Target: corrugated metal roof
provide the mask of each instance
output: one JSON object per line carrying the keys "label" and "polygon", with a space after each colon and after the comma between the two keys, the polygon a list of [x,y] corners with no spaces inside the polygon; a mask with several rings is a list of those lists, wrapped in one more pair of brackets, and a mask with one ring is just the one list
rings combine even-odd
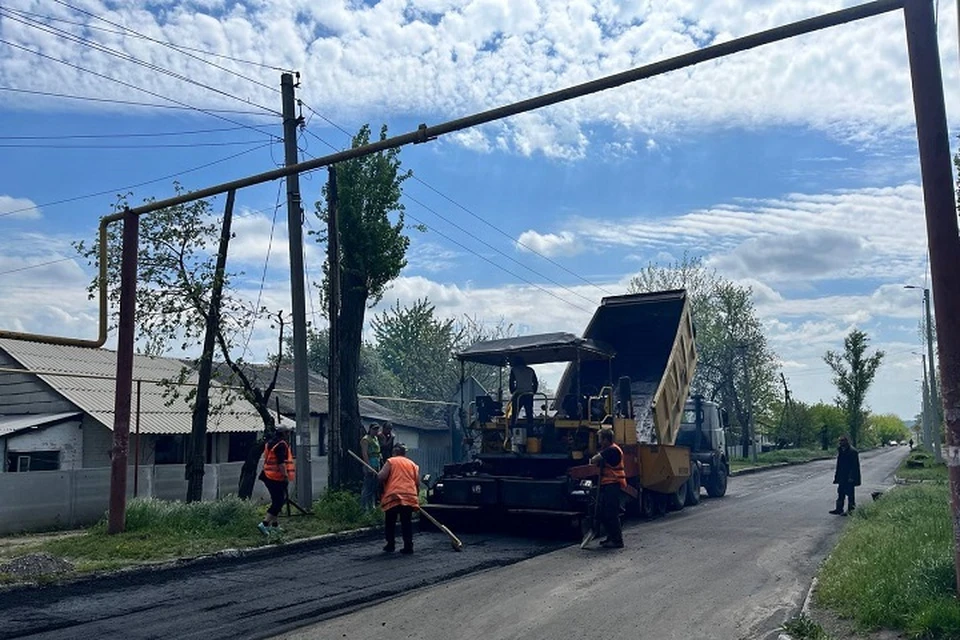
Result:
{"label": "corrugated metal roof", "polygon": [[46,425],[82,415],[81,413],[75,412],[66,412],[68,413],[0,416],[0,437],[8,435],[24,429]]}
{"label": "corrugated metal roof", "polygon": [[[116,376],[116,351],[57,345],[0,338],[0,347],[27,370],[80,375],[51,375],[37,374],[43,381],[78,407],[108,428],[113,429],[115,385],[114,379],[86,378],[82,375]],[[192,390],[191,386],[179,386],[179,397],[170,396],[158,381],[178,378],[186,365],[179,360],[136,355],[134,359],[133,378],[142,380],[139,407],[139,432],[149,434],[186,434],[191,431],[192,409],[184,397]],[[237,394],[214,384],[210,394],[212,407],[223,406],[222,410],[208,416],[208,432],[214,433],[263,431],[263,422],[247,401]],[[131,409],[131,432],[135,431],[137,411],[136,382]],[[192,369],[185,379],[188,384],[197,384],[197,375]]]}

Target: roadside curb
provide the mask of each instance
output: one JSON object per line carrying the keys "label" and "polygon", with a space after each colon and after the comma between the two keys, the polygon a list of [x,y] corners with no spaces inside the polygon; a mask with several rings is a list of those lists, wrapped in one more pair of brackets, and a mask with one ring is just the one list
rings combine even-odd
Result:
{"label": "roadside curb", "polygon": [[4,585],[0,585],[0,594],[15,590],[80,585],[111,579],[132,578],[151,573],[168,571],[190,567],[195,568],[229,564],[240,560],[262,558],[267,558],[293,551],[302,551],[334,546],[356,540],[371,538],[383,531],[381,526],[373,526],[327,534],[256,547],[223,549],[207,555],[185,557],[162,561],[145,563],[119,569],[64,577],[44,582],[34,580]]}
{"label": "roadside curb", "polygon": [[774,469],[792,466],[802,465],[817,461],[830,460],[836,457],[832,455],[814,458],[803,461],[793,461],[773,463],[768,465],[760,465],[751,467],[747,467],[731,472],[729,476],[734,477],[744,475],[748,475]]}

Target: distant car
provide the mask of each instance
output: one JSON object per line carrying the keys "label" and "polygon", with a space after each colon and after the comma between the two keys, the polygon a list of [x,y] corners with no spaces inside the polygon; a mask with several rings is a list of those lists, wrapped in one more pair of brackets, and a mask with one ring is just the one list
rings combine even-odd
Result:
{"label": "distant car", "polygon": [[890,446],[898,446],[898,442],[895,440],[891,440],[889,443]]}
{"label": "distant car", "polygon": [[909,443],[905,440],[903,440],[899,442],[900,447],[901,446],[907,446],[908,444]]}

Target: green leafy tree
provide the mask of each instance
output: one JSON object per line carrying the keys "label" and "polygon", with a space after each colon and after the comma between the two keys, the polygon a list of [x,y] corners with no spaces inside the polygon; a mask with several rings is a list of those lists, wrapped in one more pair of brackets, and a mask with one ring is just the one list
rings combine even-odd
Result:
{"label": "green leafy tree", "polygon": [[[386,368],[375,346],[365,341],[361,346],[359,367],[358,394],[365,396],[379,396],[390,397],[399,395],[401,391],[400,383],[390,370]],[[329,330],[325,328],[320,330],[308,329],[307,340],[307,350],[309,369],[326,377],[329,372],[330,359],[329,354]]]}
{"label": "green leafy tree", "polygon": [[809,407],[808,412],[811,422],[823,449],[828,449],[837,444],[839,438],[847,433],[847,421],[845,411],[838,406],[819,402]]}
{"label": "green leafy tree", "polygon": [[868,427],[879,443],[888,443],[891,441],[898,441],[907,440],[910,436],[910,431],[907,426],[901,418],[895,414],[872,414],[867,418]]}
{"label": "green leafy tree", "polygon": [[778,358],[768,344],[760,321],[753,306],[751,289],[731,282],[704,266],[701,259],[685,255],[681,260],[666,266],[651,263],[630,280],[629,292],[646,292],[682,288],[687,290],[696,331],[698,362],[692,390],[720,403],[733,417],[731,428],[746,448],[748,435],[746,427],[751,419],[758,425],[778,423],[775,402],[778,398],[777,370]]}
{"label": "green leafy tree", "polygon": [[834,374],[833,382],[838,390],[837,402],[845,409],[852,444],[857,447],[866,419],[865,404],[867,392],[872,383],[885,354],[879,350],[872,355],[866,354],[869,342],[868,334],[858,329],[853,329],[844,340],[844,350],[842,354],[832,351],[826,352],[824,359]]}
{"label": "green leafy tree", "polygon": [[[201,199],[167,208],[139,217],[138,278],[135,321],[138,350],[142,353],[159,356],[176,349],[185,351],[200,344],[206,328],[214,279],[220,227],[209,200]],[[256,309],[233,291],[230,284],[240,273],[224,272],[219,324],[215,337],[219,357],[231,371],[231,383],[241,386],[241,395],[253,405],[263,421],[265,430],[274,429],[274,420],[269,411],[269,400],[274,387],[272,382],[257,383],[249,376],[242,358],[233,353],[240,338],[249,332],[254,322],[266,313],[266,309]],[[108,236],[107,259],[107,292],[114,311],[111,316],[112,326],[116,326],[120,296],[121,232],[119,225],[113,225]],[[91,245],[81,242],[74,243],[74,249],[93,266],[99,264],[99,239]],[[241,479],[241,496],[250,497],[257,458],[246,466]],[[185,366],[176,380],[167,381],[167,394],[176,397],[193,368]],[[194,489],[203,480],[202,455],[198,464],[193,457],[188,462],[191,485]],[[114,210],[122,211],[127,205],[129,194],[118,200]],[[88,288],[91,297],[95,296],[99,285],[95,276]],[[185,393],[186,400],[192,404],[197,392],[196,386]],[[191,491],[186,498],[199,499],[198,491]],[[175,182],[176,194],[181,195],[186,191]],[[211,413],[224,407],[210,406]],[[206,446],[204,435],[199,446]]]}
{"label": "green leafy tree", "polygon": [[[412,173],[402,171],[398,149],[391,149],[340,163],[336,167],[340,239],[341,297],[339,308],[340,347],[341,443],[359,442],[361,427],[358,399],[363,326],[366,309],[380,300],[387,284],[398,276],[405,266],[409,237],[405,235],[404,208],[400,201],[402,184]],[[330,487],[335,488],[360,486],[362,474],[360,466],[347,457],[345,452],[330,464]],[[371,131],[369,125],[364,125],[352,141],[353,149],[370,144]],[[329,211],[326,200],[327,190],[324,186],[325,199],[316,204],[317,215],[326,224]],[[380,131],[380,141],[387,138],[387,128],[384,124]],[[325,297],[329,289],[329,279],[326,275],[323,290]],[[317,234],[318,241],[326,243],[326,235],[322,232]]]}

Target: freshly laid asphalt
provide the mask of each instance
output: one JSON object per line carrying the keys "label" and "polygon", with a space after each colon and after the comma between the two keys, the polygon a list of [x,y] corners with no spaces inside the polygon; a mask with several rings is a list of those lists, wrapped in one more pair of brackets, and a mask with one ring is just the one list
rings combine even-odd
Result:
{"label": "freshly laid asphalt", "polygon": [[[453,552],[447,539],[438,533],[417,534],[415,555],[381,554],[382,541],[375,534],[314,548],[293,547],[267,556],[247,557],[70,584],[0,592],[0,638],[64,639],[83,638],[201,638],[205,640],[273,637],[287,633],[289,638],[420,638],[424,640],[520,638],[748,638],[775,638],[774,629],[799,607],[818,563],[827,555],[845,519],[825,514],[833,503],[832,461],[822,461],[731,479],[728,495],[656,520],[626,527],[624,551],[581,551],[571,543],[494,534],[460,534],[466,546],[462,553]],[[864,454],[861,500],[890,484],[893,470],[906,453],[905,448]]]}

